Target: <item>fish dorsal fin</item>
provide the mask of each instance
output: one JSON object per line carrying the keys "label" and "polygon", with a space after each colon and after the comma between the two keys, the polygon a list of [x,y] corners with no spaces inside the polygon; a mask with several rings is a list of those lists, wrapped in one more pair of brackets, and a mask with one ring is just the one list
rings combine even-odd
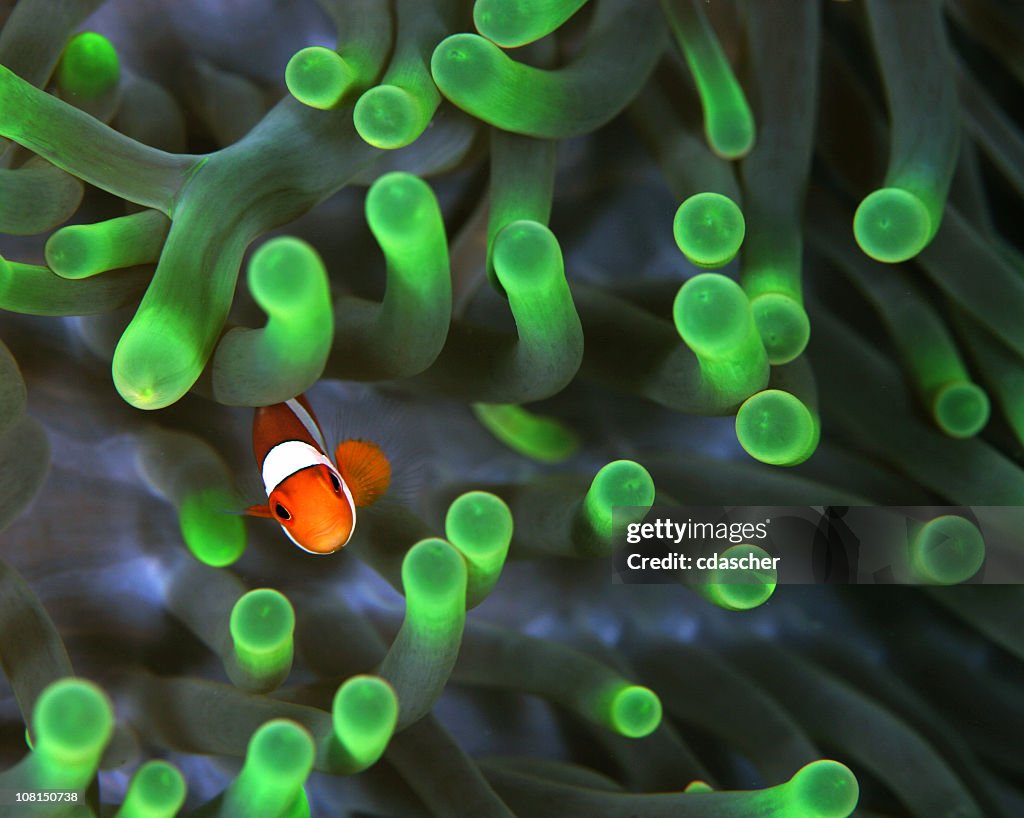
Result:
{"label": "fish dorsal fin", "polygon": [[391,481],[391,469],[389,461],[379,446],[371,442],[358,440],[347,440],[338,445],[335,451],[335,458],[342,476],[351,491],[354,504],[358,507],[364,507],[374,504],[386,491]]}

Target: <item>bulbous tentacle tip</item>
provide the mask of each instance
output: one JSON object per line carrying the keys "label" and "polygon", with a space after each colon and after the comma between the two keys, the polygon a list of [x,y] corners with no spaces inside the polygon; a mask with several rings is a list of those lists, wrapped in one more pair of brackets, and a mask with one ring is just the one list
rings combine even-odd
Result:
{"label": "bulbous tentacle tip", "polygon": [[407,596],[415,595],[440,601],[446,599],[460,587],[464,589],[466,582],[466,566],[463,559],[455,548],[447,542],[438,538],[430,538],[419,542],[410,549],[402,564],[402,580]]}
{"label": "bulbous tentacle tip", "polygon": [[56,81],[61,92],[70,97],[92,100],[116,87],[120,78],[120,63],[116,49],[108,38],[96,32],[85,31],[73,36],[65,47],[57,70]]}
{"label": "bulbous tentacle tip", "polygon": [[385,680],[377,676],[359,675],[348,679],[336,690],[332,706],[332,719],[334,735],[338,743],[344,748],[348,755],[344,765],[354,771],[364,769],[378,760],[389,744],[396,728],[399,715],[398,695],[393,687]]}
{"label": "bulbous tentacle tip", "polygon": [[390,736],[397,721],[398,709],[397,696],[392,686],[385,680],[376,676],[362,675],[352,677],[342,684],[336,691],[332,706],[332,715],[335,732],[350,737],[360,737],[365,740],[375,736]]}
{"label": "bulbous tentacle tip", "polygon": [[492,260],[498,280],[507,291],[520,291],[535,286],[543,286],[564,273],[561,249],[557,239],[548,227],[538,222],[520,219],[507,225],[495,236]]}
{"label": "bulbous tentacle tip", "polygon": [[537,414],[517,404],[500,404],[474,403],[471,407],[475,416],[494,436],[510,448],[529,458],[546,463],[558,463],[570,459],[578,452],[581,444],[579,435],[568,425],[556,418]]}
{"label": "bulbous tentacle tip", "polygon": [[753,298],[750,303],[753,317],[769,360],[772,365],[783,365],[796,359],[805,350],[810,338],[810,322],[805,309],[798,301],[788,295],[780,293],[764,293]]}
{"label": "bulbous tentacle tip", "polygon": [[629,460],[617,460],[607,464],[598,471],[584,497],[578,521],[589,534],[588,538],[596,536],[598,541],[587,546],[602,551],[607,548],[616,532],[616,526],[621,526],[642,519],[655,501],[655,485],[650,473],[639,463]]}
{"label": "bulbous tentacle tip", "polygon": [[236,649],[257,656],[277,653],[284,646],[290,646],[295,626],[294,610],[286,597],[274,589],[263,588],[250,591],[242,596],[234,606],[230,615],[229,628]]}
{"label": "bulbous tentacle tip", "polygon": [[662,707],[659,697],[652,691],[645,687],[634,685],[630,685],[617,693],[612,702],[610,718],[611,724],[618,733],[630,738],[641,738],[650,734],[660,725],[662,714]]}
{"label": "bulbous tentacle tip", "polygon": [[677,330],[685,343],[699,355],[714,357],[729,353],[742,345],[751,327],[751,308],[746,296],[738,284],[723,275],[712,273],[702,273],[688,280],[679,290],[673,304],[673,316]]}
{"label": "bulbous tentacle tip", "polygon": [[55,231],[45,243],[45,258],[48,266],[58,275],[65,278],[75,279],[87,276],[93,265],[94,242],[90,240],[86,229],[79,225],[71,225]]}
{"label": "bulbous tentacle tip", "polygon": [[334,50],[319,46],[311,46],[296,52],[287,63],[285,71],[285,83],[290,93],[300,102],[307,106],[327,111],[337,106],[357,79],[356,74],[348,63]]}
{"label": "bulbous tentacle tip", "polygon": [[592,481],[590,494],[593,499],[609,510],[615,506],[648,507],[654,502],[655,496],[654,482],[648,470],[640,464],[630,460],[618,460],[609,463],[600,469]]}
{"label": "bulbous tentacle tip", "polygon": [[418,138],[429,121],[429,113],[425,114],[417,98],[407,90],[395,85],[383,84],[365,91],[357,102],[353,114],[355,128],[364,141],[375,147],[387,150],[394,150],[410,144]]}
{"label": "bulbous tentacle tip", "polygon": [[691,263],[706,269],[719,268],[729,263],[739,251],[745,235],[745,221],[741,210],[733,200],[721,194],[710,192],[702,192],[689,197],[679,205],[673,221],[673,232],[676,244]]}
{"label": "bulbous tentacle tip", "polygon": [[516,48],[535,41],[557,29],[583,5],[587,0],[559,0],[555,2],[518,2],[510,3],[503,0],[476,0],[473,9],[473,21],[478,32],[492,42],[504,48]]}
{"label": "bulbous tentacle tip", "polygon": [[753,149],[757,138],[752,114],[744,99],[738,98],[731,109],[727,108],[711,112],[706,121],[705,132],[709,146],[716,155],[725,160],[735,161],[747,156]]}
{"label": "bulbous tentacle tip", "polygon": [[794,465],[806,459],[817,444],[817,424],[813,415],[803,402],[790,393],[770,388],[758,393],[747,399],[738,410],[735,423],[737,438],[744,450],[757,460],[773,465]]}
{"label": "bulbous tentacle tip", "polygon": [[915,194],[900,188],[890,187],[876,190],[863,199],[854,214],[853,231],[858,244],[867,255],[880,262],[896,263],[912,259],[928,244],[934,231],[927,207]]}
{"label": "bulbous tentacle tip", "polygon": [[506,551],[511,540],[513,531],[513,521],[511,512],[505,502],[494,494],[482,491],[472,491],[460,495],[449,507],[445,520],[445,532],[448,539],[461,551],[470,556],[487,556],[493,553]]}
{"label": "bulbous tentacle tip", "polygon": [[486,81],[487,68],[507,59],[497,46],[480,36],[469,33],[459,33],[447,37],[436,46],[431,57],[431,72],[438,89],[447,97],[457,96],[464,92],[470,92]]}
{"label": "bulbous tentacle tip", "polygon": [[371,186],[367,194],[365,205],[366,219],[378,241],[393,247],[415,238],[420,233],[440,225],[441,216],[436,198],[429,184],[417,176],[400,170],[380,176]]}
{"label": "bulbous tentacle tip", "polygon": [[983,536],[975,524],[963,517],[956,515],[943,515],[927,522],[912,536],[910,544],[911,566],[918,580],[931,584],[950,585],[965,582],[978,572],[985,560],[986,548]]}
{"label": "bulbous tentacle tip", "polygon": [[305,780],[312,768],[315,754],[314,742],[308,731],[296,722],[286,719],[275,719],[265,723],[253,734],[248,747],[245,765],[269,781],[284,782]]}
{"label": "bulbous tentacle tip", "polygon": [[789,782],[793,792],[793,802],[799,814],[815,818],[847,818],[855,809],[859,799],[859,787],[856,777],[846,766],[836,761],[828,760],[820,760],[811,763],[800,769]]}
{"label": "bulbous tentacle tip", "polygon": [[130,324],[117,346],[112,361],[112,374],[115,387],[125,401],[136,408],[146,410],[156,410],[172,405],[184,395],[194,382],[201,369],[187,353],[187,342],[171,340],[168,336],[133,329]]}
{"label": "bulbous tentacle tip", "polygon": [[45,689],[36,702],[33,714],[33,730],[35,738],[35,751],[43,754],[56,763],[72,766],[79,766],[97,762],[112,733],[113,727],[113,712],[111,704],[105,693],[93,683],[77,678],[65,678],[53,683]]}
{"label": "bulbous tentacle tip", "polygon": [[246,547],[246,528],[242,517],[227,512],[238,505],[238,500],[231,491],[222,487],[213,487],[187,493],[178,508],[179,525],[184,542],[193,556],[201,562],[212,567],[225,567],[234,563],[242,556]]}
{"label": "bulbous tentacle tip", "polygon": [[131,780],[124,805],[117,816],[145,816],[145,818],[169,818],[175,815],[184,803],[187,793],[186,783],[180,771],[173,764],[160,760],[153,760],[140,767]]}
{"label": "bulbous tentacle tip", "polygon": [[720,555],[727,567],[730,560],[741,560],[737,568],[717,567],[707,571],[707,581],[700,584],[697,589],[706,598],[718,607],[735,612],[749,611],[759,607],[768,601],[773,595],[777,585],[778,573],[772,562],[772,556],[764,549],[751,543],[741,543],[729,547]]}
{"label": "bulbous tentacle tip", "polygon": [[934,416],[941,429],[949,436],[957,438],[968,438],[978,434],[986,425],[990,417],[991,407],[988,396],[985,391],[975,384],[968,382],[955,382],[947,385],[940,390],[934,399],[932,408]]}
{"label": "bulbous tentacle tip", "polygon": [[303,311],[311,300],[326,295],[326,273],[322,260],[314,248],[306,242],[294,237],[285,236],[272,239],[261,246],[253,255],[248,268],[248,284],[253,297],[264,310],[271,314],[286,314],[294,310]]}

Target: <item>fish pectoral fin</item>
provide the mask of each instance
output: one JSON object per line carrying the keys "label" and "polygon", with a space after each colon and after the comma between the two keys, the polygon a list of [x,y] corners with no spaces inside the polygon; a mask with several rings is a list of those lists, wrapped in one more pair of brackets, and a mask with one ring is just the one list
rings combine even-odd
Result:
{"label": "fish pectoral fin", "polygon": [[356,507],[365,507],[373,504],[386,492],[391,480],[391,468],[390,463],[380,447],[368,441],[350,439],[339,444],[335,451],[335,458],[342,476],[349,488]]}
{"label": "fish pectoral fin", "polygon": [[258,505],[253,505],[248,507],[243,513],[248,516],[267,518],[272,518],[272,514],[268,504],[262,504]]}

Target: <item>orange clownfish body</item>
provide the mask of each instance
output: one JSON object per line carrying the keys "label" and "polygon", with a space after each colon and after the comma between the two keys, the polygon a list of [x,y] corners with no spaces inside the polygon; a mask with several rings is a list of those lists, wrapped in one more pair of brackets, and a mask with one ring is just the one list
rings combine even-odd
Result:
{"label": "orange clownfish body", "polygon": [[390,482],[391,471],[389,462],[377,444],[358,440],[346,440],[336,448],[334,463],[326,454],[327,447],[318,422],[306,398],[301,395],[286,402],[256,409],[253,427],[254,453],[261,472],[269,503],[248,508],[247,514],[275,519],[294,543],[307,552],[319,554],[333,553],[348,543],[355,528],[357,508],[371,505],[385,492]]}

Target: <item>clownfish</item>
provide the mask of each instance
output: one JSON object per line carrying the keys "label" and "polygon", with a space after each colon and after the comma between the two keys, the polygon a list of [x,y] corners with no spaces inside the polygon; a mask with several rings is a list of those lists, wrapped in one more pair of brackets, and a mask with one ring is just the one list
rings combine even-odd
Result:
{"label": "clownfish", "polygon": [[357,508],[372,505],[384,494],[390,484],[391,466],[382,450],[372,442],[350,439],[337,445],[333,462],[327,455],[327,445],[316,417],[304,394],[285,402],[255,409],[253,426],[253,447],[268,499],[267,504],[250,506],[245,514],[275,519],[290,539],[304,551],[319,554],[333,553],[348,543],[355,529]]}

